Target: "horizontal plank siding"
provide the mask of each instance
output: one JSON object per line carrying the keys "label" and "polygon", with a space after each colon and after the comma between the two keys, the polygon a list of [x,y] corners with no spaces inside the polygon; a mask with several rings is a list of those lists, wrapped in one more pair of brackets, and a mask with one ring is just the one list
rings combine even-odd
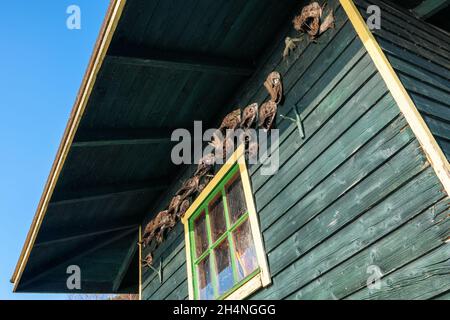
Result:
{"label": "horizontal plank siding", "polygon": [[[254,102],[262,103],[269,97],[262,84],[268,73],[275,70],[282,74],[285,98],[278,110],[279,114],[294,116],[294,110],[298,110],[305,136],[301,138],[294,123],[278,116],[275,123],[280,135],[279,144],[271,151],[279,154],[279,170],[272,176],[262,175],[263,164],[250,165],[249,172],[273,284],[252,294],[251,299],[444,299],[449,298],[449,246],[443,242],[450,227],[449,200],[417,140],[338,2],[333,0],[327,3],[335,12],[337,26],[312,43],[305,36],[288,58],[282,60],[285,36],[296,37],[290,21],[264,53],[252,76],[233,98],[234,105],[244,106]],[[449,67],[450,37],[436,33],[426,39],[426,27],[411,18],[411,31],[404,26],[405,14],[394,10],[385,14],[390,29],[377,37],[386,44],[385,51],[433,132],[450,153],[450,133],[446,125],[450,120],[450,74]],[[155,266],[162,256],[163,282],[151,271],[144,271],[143,296],[147,299],[188,299],[188,290],[183,231],[178,225],[155,252]],[[368,270],[373,265],[381,270],[381,290],[367,289]],[[178,185],[179,178],[158,207],[162,208]],[[427,41],[419,47],[408,33]],[[190,167],[182,177],[188,177],[193,172]],[[363,6],[369,2],[357,0],[358,5]],[[417,46],[420,52],[411,52]]]}
{"label": "horizontal plank siding", "polygon": [[381,290],[369,290],[367,287],[348,297],[348,299],[357,299],[359,300],[374,299],[382,300],[394,296],[398,299],[406,299],[410,300],[415,299],[429,299],[434,297],[437,292],[447,292],[450,288],[450,246],[447,244],[442,244],[441,246],[397,271],[389,275],[381,280]]}
{"label": "horizontal plank siding", "polygon": [[449,144],[450,138],[449,132],[450,125],[448,117],[450,110],[450,39],[447,34],[418,19],[407,13],[392,7],[382,1],[376,0],[355,0],[363,16],[367,16],[366,9],[371,4],[379,5],[382,10],[382,29],[373,31],[376,38],[403,84],[411,96],[418,109],[422,114],[432,133],[448,159],[450,154]]}
{"label": "horizontal plank siding", "polygon": [[[450,219],[446,219],[445,215],[449,206],[448,198],[440,201],[425,211],[404,224],[398,229],[374,244],[374,245],[362,251],[343,263],[338,267],[327,273],[322,275],[311,283],[295,293],[289,298],[313,299],[342,299],[359,290],[363,289],[367,284],[369,266],[377,266],[384,278],[396,271],[401,267],[420,257],[425,252],[431,251],[442,245],[442,239],[448,231],[450,227]],[[411,245],[411,238],[418,239],[417,245]],[[326,284],[326,291],[321,284]]]}

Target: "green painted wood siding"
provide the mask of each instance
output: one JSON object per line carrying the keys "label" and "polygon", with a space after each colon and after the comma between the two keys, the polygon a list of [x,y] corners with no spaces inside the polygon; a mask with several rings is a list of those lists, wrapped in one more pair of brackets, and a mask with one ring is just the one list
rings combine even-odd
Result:
{"label": "green painted wood siding", "polygon": [[367,6],[373,4],[380,6],[382,13],[381,30],[373,30],[376,37],[402,82],[406,88],[447,158],[450,159],[450,35],[412,16],[406,12],[392,7],[378,0],[357,0],[356,2],[362,14],[366,15]]}
{"label": "green painted wood siding", "polygon": [[[268,288],[259,291],[250,298],[261,299],[345,299],[446,298],[450,289],[450,246],[443,243],[450,226],[448,215],[449,201],[419,145],[341,8],[336,1],[329,1],[336,14],[336,29],[325,33],[316,44],[303,40],[296,51],[284,62],[281,58],[285,35],[295,36],[289,22],[265,53],[254,76],[239,92],[234,105],[244,106],[252,102],[262,103],[268,96],[262,84],[268,72],[276,70],[282,73],[285,91],[285,102],[279,109],[279,113],[291,115],[294,105],[300,111],[306,138],[301,139],[294,124],[278,117],[277,125],[280,130],[280,169],[275,176],[262,176],[259,164],[250,167],[251,181],[273,282]],[[188,298],[183,228],[179,224],[155,253],[155,265],[163,255],[163,284],[152,271],[144,271],[143,297],[147,299],[184,299]],[[381,290],[367,290],[368,267],[376,265],[382,271]]]}

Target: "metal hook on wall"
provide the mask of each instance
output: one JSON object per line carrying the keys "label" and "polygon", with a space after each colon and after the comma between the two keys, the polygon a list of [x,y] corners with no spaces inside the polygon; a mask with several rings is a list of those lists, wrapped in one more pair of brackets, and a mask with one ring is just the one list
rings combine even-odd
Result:
{"label": "metal hook on wall", "polygon": [[296,107],[295,105],[293,109],[296,117],[295,119],[281,114],[280,115],[281,118],[291,121],[297,125],[298,132],[301,139],[304,139],[305,137],[303,127],[300,116],[297,109],[297,105]]}
{"label": "metal hook on wall", "polygon": [[161,257],[160,262],[158,269],[157,269],[151,265],[147,265],[147,267],[148,267],[154,271],[154,272],[158,274],[159,280],[161,284],[162,282],[162,259]]}

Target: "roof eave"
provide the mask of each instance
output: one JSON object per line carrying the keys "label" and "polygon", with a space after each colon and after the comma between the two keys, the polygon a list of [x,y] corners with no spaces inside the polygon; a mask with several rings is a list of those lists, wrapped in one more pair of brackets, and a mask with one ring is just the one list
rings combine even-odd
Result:
{"label": "roof eave", "polygon": [[126,0],[110,0],[109,6],[86,71],[84,76],[73,107],[54,161],[35,214],[13,274],[10,281],[14,284],[13,292],[16,292],[18,286],[32,249],[55,187],[73,141],[74,137],[92,91],[99,71],[103,62],[124,8]]}

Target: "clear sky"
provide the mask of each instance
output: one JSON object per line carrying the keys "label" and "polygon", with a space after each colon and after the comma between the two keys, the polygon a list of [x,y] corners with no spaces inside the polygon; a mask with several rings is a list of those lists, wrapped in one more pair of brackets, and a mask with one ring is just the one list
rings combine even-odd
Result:
{"label": "clear sky", "polygon": [[[0,13],[0,37],[1,41],[0,60],[0,182],[0,299],[66,299],[67,295],[49,295],[13,294],[10,279],[28,231],[52,164],[77,93],[79,88],[109,3],[109,0],[43,0],[39,1],[21,0],[3,1]],[[77,5],[81,10],[81,30],[69,30],[65,24],[69,15],[65,12],[70,5]]]}

